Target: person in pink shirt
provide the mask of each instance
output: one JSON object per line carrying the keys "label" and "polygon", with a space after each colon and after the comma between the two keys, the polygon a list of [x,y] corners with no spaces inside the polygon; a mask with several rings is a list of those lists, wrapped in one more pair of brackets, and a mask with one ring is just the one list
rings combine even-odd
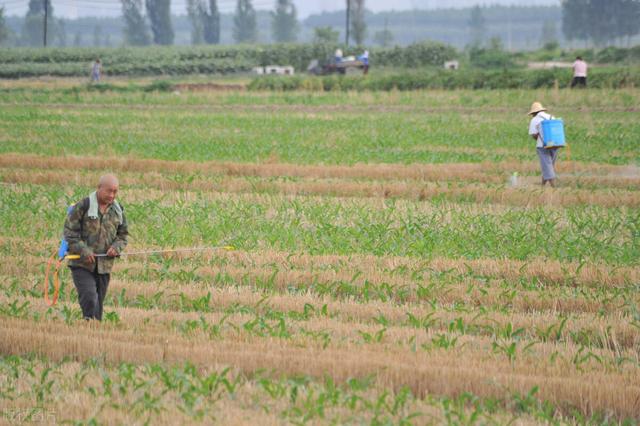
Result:
{"label": "person in pink shirt", "polygon": [[587,71],[588,67],[586,62],[582,59],[579,55],[573,65],[573,79],[571,85],[572,89],[576,86],[580,86],[585,87],[587,86]]}

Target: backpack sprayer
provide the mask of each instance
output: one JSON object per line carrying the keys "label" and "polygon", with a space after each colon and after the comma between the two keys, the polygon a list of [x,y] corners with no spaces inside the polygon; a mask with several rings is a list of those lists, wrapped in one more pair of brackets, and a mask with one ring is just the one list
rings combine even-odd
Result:
{"label": "backpack sprayer", "polygon": [[[68,243],[63,236],[57,253],[54,254],[48,259],[45,272],[44,291],[44,297],[45,303],[49,306],[54,306],[58,301],[60,285],[59,270],[65,260],[78,260],[82,257],[78,254],[68,254]],[[191,252],[214,250],[220,250],[231,251],[236,249],[229,244],[224,246],[200,247],[176,249],[153,250],[124,253],[116,257],[125,256],[146,255],[172,253]],[[53,281],[53,295],[51,300],[49,296],[50,275],[52,275]],[[94,254],[94,257],[99,258],[109,257],[106,254]],[[74,206],[69,206],[67,210],[67,216],[72,212]]]}
{"label": "backpack sprayer", "polygon": [[570,145],[565,141],[564,121],[560,118],[557,119],[552,117],[551,119],[546,119],[541,122],[541,129],[543,144],[543,148],[547,149],[562,148],[567,148],[567,160],[570,165],[571,157]]}
{"label": "backpack sprayer", "polygon": [[548,149],[564,147],[566,146],[564,127],[563,119],[550,118],[542,121],[541,125],[543,145],[544,148]]}

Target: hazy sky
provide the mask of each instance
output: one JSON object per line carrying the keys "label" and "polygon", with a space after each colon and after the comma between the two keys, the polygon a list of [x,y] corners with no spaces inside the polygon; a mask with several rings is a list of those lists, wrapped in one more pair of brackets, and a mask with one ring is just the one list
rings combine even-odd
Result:
{"label": "hazy sky", "polygon": [[[466,7],[478,4],[504,4],[508,5],[512,4],[521,5],[552,5],[559,4],[561,0],[537,0],[535,1],[527,0],[440,0],[365,0],[367,9],[377,12],[385,10],[427,9],[459,7]],[[294,0],[298,8],[299,14],[303,17],[316,12],[344,9],[346,0]]]}
{"label": "hazy sky", "polygon": [[[422,0],[365,0],[367,9],[377,12],[387,10],[425,9],[472,6],[476,4],[489,4],[548,5],[559,4],[561,0],[538,0],[534,2],[528,0]],[[72,18],[78,16],[107,16],[119,15],[121,10],[119,0],[52,0],[53,7],[56,15]],[[346,0],[294,0],[298,10],[299,17],[303,19],[311,14],[326,11],[332,11],[344,9]],[[0,0],[0,6],[5,6],[6,15],[24,15],[29,0]],[[219,7],[222,12],[234,12],[236,0],[218,0]],[[253,3],[256,9],[273,9],[277,0],[254,0]],[[172,10],[177,14],[186,14],[186,0],[172,0]]]}

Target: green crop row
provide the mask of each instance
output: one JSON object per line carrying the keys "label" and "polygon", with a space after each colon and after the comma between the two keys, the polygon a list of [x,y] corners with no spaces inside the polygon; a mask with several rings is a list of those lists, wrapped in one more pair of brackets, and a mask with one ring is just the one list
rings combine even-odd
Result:
{"label": "green crop row", "polygon": [[[323,61],[331,57],[335,46],[319,44],[282,44],[258,46],[208,46],[99,49],[83,48],[34,49],[30,48],[12,49],[0,49],[0,78],[15,78],[45,75],[68,76],[81,76],[88,75],[91,62],[100,57],[105,75],[178,75],[208,73],[223,74],[233,72],[245,72],[256,66],[276,65],[293,65],[297,71],[304,71],[312,59]],[[441,66],[443,62],[456,56],[456,51],[452,47],[432,42],[415,44],[405,48],[399,47],[374,49],[371,54],[372,60],[376,65],[402,67],[431,66]],[[345,54],[358,55],[361,51],[345,48]]]}
{"label": "green crop row", "polygon": [[[350,378],[343,383],[337,383],[328,377],[321,379],[306,376],[280,377],[266,373],[247,375],[225,368],[203,370],[188,362],[179,365],[147,364],[136,365],[127,363],[108,365],[98,358],[81,363],[66,361],[58,362],[32,357],[2,356],[0,360],[0,370],[5,378],[5,388],[0,397],[6,404],[1,418],[8,423],[37,422],[41,421],[77,424],[101,424],[106,406],[123,410],[130,422],[139,421],[148,423],[165,414],[179,415],[191,422],[217,422],[223,415],[220,410],[243,398],[256,401],[243,409],[256,416],[273,414],[275,418],[287,423],[300,424],[368,423],[374,425],[396,424],[407,425],[438,420],[452,424],[502,423],[508,419],[538,420],[554,423],[555,406],[549,401],[539,401],[537,386],[525,394],[515,392],[502,398],[480,398],[470,393],[465,393],[457,397],[435,397],[419,398],[406,387],[396,391],[382,390],[376,387],[375,377]],[[66,392],[74,392],[99,407],[91,418],[74,421],[72,413],[56,411],[56,396]],[[612,424],[611,420],[603,421],[601,414],[584,420],[588,424]],[[8,404],[26,400],[37,405],[27,409],[15,408]],[[18,392],[20,381],[28,384],[28,392]]]}
{"label": "green crop row", "polygon": [[[559,87],[569,87],[571,80],[571,73],[562,69],[540,70],[508,69],[500,70],[487,70],[469,69],[456,71],[427,69],[420,72],[398,72],[385,75],[371,75],[364,78],[360,76],[327,76],[323,77],[297,76],[290,77],[270,76],[255,78],[249,85],[250,90],[267,90],[290,91],[298,90],[319,91],[386,91],[395,90],[408,91],[422,89],[533,89]],[[593,88],[620,88],[640,86],[640,68],[610,68],[593,70],[589,77],[589,86]]]}
{"label": "green crop row", "polygon": [[[425,258],[442,257],[473,259],[487,258],[529,260],[545,256],[556,260],[605,262],[620,265],[637,265],[640,258],[640,213],[634,210],[581,207],[552,212],[541,208],[492,214],[443,206],[436,212],[421,212],[419,203],[411,203],[406,211],[394,211],[394,201],[390,200],[383,209],[373,209],[364,201],[352,200],[337,204],[329,199],[300,201],[266,197],[262,202],[240,198],[228,198],[177,205],[163,205],[161,198],[128,204],[124,192],[123,197],[136,241],[162,246],[183,246],[228,243],[240,249],[255,250],[267,247],[284,251],[317,254],[362,254],[406,256]],[[38,239],[55,239],[64,217],[64,206],[85,195],[79,190],[71,197],[61,194],[59,188],[33,187],[28,193],[0,187],[0,197],[13,200],[0,213],[1,236],[20,235]],[[60,207],[52,210],[42,197],[56,201]]]}
{"label": "green crop row", "polygon": [[[249,71],[253,65],[245,59],[225,59],[209,60],[173,61],[169,60],[161,61],[141,61],[121,62],[110,64],[106,70],[106,74],[115,76],[126,75],[177,75],[200,74],[225,74]],[[90,67],[88,62],[62,62],[58,63],[34,62],[27,63],[9,63],[0,66],[0,78],[20,78],[35,77],[46,75],[64,77],[86,76],[88,79]]]}
{"label": "green crop row", "polygon": [[[637,270],[640,254],[640,226],[636,103],[639,89],[447,91],[188,91],[171,79],[86,86],[57,81],[4,81],[0,90],[0,317],[0,423],[139,424],[416,424],[637,424],[638,334],[640,323]],[[56,251],[67,206],[87,195],[102,173],[116,172],[122,184],[119,196],[130,226],[129,255],[120,259],[105,301],[104,322],[85,325],[69,269],[62,266],[60,299],[55,307],[42,302],[46,258]],[[571,149],[561,153],[559,188],[540,190],[534,143],[527,135],[528,106],[538,99],[565,121]],[[179,254],[132,255],[139,250],[198,248]],[[505,183],[517,170],[521,183],[512,188]],[[198,250],[232,244],[237,250]],[[583,190],[582,179],[595,190]]]}
{"label": "green crop row", "polygon": [[[221,110],[214,114],[203,108],[172,111],[153,109],[153,113],[123,105],[107,108],[101,107],[62,109],[48,106],[34,107],[17,105],[38,100],[22,93],[0,93],[0,101],[7,103],[0,107],[0,153],[16,152],[52,155],[79,153],[86,155],[103,155],[107,145],[85,141],[107,141],[111,154],[170,160],[256,162],[276,157],[279,162],[313,164],[396,163],[431,163],[501,161],[510,160],[535,161],[535,152],[526,134],[528,122],[526,112],[535,94],[522,93],[522,99],[510,100],[502,110],[491,110],[491,106],[506,102],[492,97],[486,98],[486,110],[479,108],[477,113],[468,114],[463,111],[444,111],[438,115],[424,114],[425,101],[411,110],[361,111],[333,114],[330,120],[308,120],[303,107],[297,107],[273,113],[264,109],[247,114]],[[567,139],[571,144],[571,160],[629,165],[640,160],[635,137],[640,131],[640,123],[634,119],[634,112],[610,112],[601,110],[595,115],[584,114],[574,107],[561,109],[563,98],[551,106],[551,112],[565,120]],[[468,98],[470,103],[481,96],[462,94],[451,94],[451,104],[457,107]],[[178,102],[189,98],[171,93],[155,93],[150,97]],[[96,96],[96,102],[108,102],[123,95],[113,93],[108,96]],[[66,101],[59,96],[50,96],[46,102]],[[166,89],[158,83],[153,88]],[[304,101],[293,98],[293,102]]]}

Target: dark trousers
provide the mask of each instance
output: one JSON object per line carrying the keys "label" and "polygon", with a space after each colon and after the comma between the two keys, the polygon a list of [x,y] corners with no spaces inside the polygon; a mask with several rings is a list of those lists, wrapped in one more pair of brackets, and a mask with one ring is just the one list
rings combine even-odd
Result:
{"label": "dark trousers", "polygon": [[79,303],[82,310],[84,319],[95,319],[101,321],[103,312],[103,304],[108,288],[110,278],[110,274],[98,274],[96,269],[92,272],[80,267],[72,267],[71,270],[73,279],[78,295]]}
{"label": "dark trousers", "polygon": [[585,77],[573,77],[572,83],[571,84],[571,88],[573,88],[577,86],[586,87],[587,85],[587,78]]}

